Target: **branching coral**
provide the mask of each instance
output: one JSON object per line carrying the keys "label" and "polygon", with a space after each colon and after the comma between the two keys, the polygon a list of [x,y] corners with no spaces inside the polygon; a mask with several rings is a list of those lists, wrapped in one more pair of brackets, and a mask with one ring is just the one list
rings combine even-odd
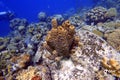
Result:
{"label": "branching coral", "polygon": [[30,61],[30,55],[28,54],[23,54],[19,56],[13,56],[10,60],[16,67],[21,69],[22,68],[26,67],[27,63],[31,62]]}
{"label": "branching coral", "polygon": [[58,55],[59,56],[69,56],[71,50],[74,44],[75,45],[78,43],[79,39],[79,38],[75,36],[75,27],[73,25],[72,26],[68,20],[67,20],[64,22],[63,22],[61,26],[58,26],[56,19],[52,19],[52,28],[48,33],[46,37],[46,42],[47,50],[49,47],[49,51],[54,54],[54,53]]}
{"label": "branching coral", "polygon": [[104,57],[101,62],[104,68],[108,70],[111,74],[115,76],[120,77],[120,64],[118,63],[119,62],[114,59],[109,59],[109,60],[105,57]]}

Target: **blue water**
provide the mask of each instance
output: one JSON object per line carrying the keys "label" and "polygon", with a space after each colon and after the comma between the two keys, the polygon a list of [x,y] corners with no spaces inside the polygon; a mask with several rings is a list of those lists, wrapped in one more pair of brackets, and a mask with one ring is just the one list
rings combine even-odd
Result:
{"label": "blue water", "polygon": [[[36,22],[38,21],[37,14],[42,11],[47,13],[48,16],[56,14],[62,14],[69,10],[69,9],[73,8],[76,13],[77,8],[82,7],[90,7],[94,5],[92,4],[94,4],[92,0],[1,0],[0,3],[0,12],[5,11],[6,11],[10,10],[14,12],[16,17],[21,18],[25,18],[30,22]],[[10,31],[9,24],[9,20],[7,19],[2,19],[4,20],[0,20],[0,36],[4,36],[8,34]]]}

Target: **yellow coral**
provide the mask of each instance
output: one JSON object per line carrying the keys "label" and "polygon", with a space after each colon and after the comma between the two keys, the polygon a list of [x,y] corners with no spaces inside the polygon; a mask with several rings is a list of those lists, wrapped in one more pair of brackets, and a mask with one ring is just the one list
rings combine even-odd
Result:
{"label": "yellow coral", "polygon": [[104,68],[108,70],[111,74],[115,76],[120,77],[120,65],[115,59],[111,59],[109,60],[105,57],[104,57],[101,62]]}
{"label": "yellow coral", "polygon": [[75,38],[74,34],[75,36],[75,27],[73,25],[72,26],[68,20],[67,20],[64,22],[63,22],[61,26],[58,26],[56,19],[52,19],[52,28],[48,33],[46,37],[46,42],[48,47],[49,46],[50,49],[48,49],[54,51],[55,50],[57,52],[58,56],[65,55],[63,56],[68,56],[68,54],[69,54],[71,49],[72,49],[73,44],[77,41],[78,43],[78,38]]}
{"label": "yellow coral", "polygon": [[35,75],[36,69],[35,68],[30,66],[30,68],[29,66],[27,70],[23,70],[19,72],[16,78],[18,80],[31,80]]}

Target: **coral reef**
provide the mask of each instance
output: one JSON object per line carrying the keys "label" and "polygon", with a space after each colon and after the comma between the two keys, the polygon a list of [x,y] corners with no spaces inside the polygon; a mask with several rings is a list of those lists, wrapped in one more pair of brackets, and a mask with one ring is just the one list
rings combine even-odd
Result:
{"label": "coral reef", "polygon": [[[58,60],[53,60],[51,59],[47,56],[45,55],[53,55],[55,54],[50,54],[52,53],[47,50],[42,49],[44,48],[39,48],[37,52],[40,52],[38,53],[42,55],[41,56],[40,59],[44,60],[44,63],[48,64],[49,69],[52,74],[51,76],[53,80],[61,80],[65,79],[76,80],[87,80],[89,78],[90,80],[94,80],[99,78],[99,77],[95,75],[99,74],[95,72],[99,72],[99,70],[101,66],[101,60],[103,56],[111,57],[115,57],[116,53],[117,53],[112,47],[107,44],[104,40],[92,33],[91,32],[78,30],[78,33],[76,33],[80,36],[81,44],[83,44],[83,46],[79,46],[74,49],[74,54],[71,54],[69,59],[63,59],[59,60],[59,64],[57,61]],[[102,76],[106,76],[102,78],[104,79],[107,78],[108,80],[111,79],[109,78],[114,79],[114,77],[106,73],[102,74]],[[120,54],[118,54],[116,55],[120,56]],[[56,58],[55,56],[54,58]]]}
{"label": "coral reef", "polygon": [[[105,9],[107,8],[101,7],[95,7],[86,13],[86,20],[92,25],[87,25],[84,20],[83,14],[88,10],[86,9],[81,9],[82,12],[79,12],[75,14],[71,14],[71,12],[69,12],[72,16],[69,17],[68,13],[63,15],[67,15],[68,20],[64,20],[66,19],[60,14],[53,15],[48,17],[45,12],[40,12],[38,15],[40,22],[27,24],[29,23],[26,19],[22,19],[16,18],[10,21],[10,26],[12,30],[10,34],[6,37],[0,37],[0,80],[115,80],[115,77],[120,77],[119,71],[120,69],[120,65],[119,67],[120,61],[120,53],[115,50],[114,48],[116,48],[120,52],[120,48],[119,44],[120,40],[119,37],[120,33],[120,20],[116,19],[115,18],[117,14],[117,12],[115,8]],[[109,46],[112,45],[113,47]]]}
{"label": "coral reef", "polygon": [[[96,0],[96,3],[95,6],[103,6],[107,8],[111,8],[112,7],[116,8],[118,12],[120,11],[120,0],[110,0],[98,1]],[[117,14],[120,15],[119,13]],[[118,16],[118,17],[119,17],[120,16]],[[95,0],[94,0],[94,1],[95,1]]]}
{"label": "coral reef", "polygon": [[5,51],[0,52],[0,69],[1,71],[7,68],[8,63],[7,59],[10,59],[12,56],[11,52],[10,54],[7,50]]}
{"label": "coral reef", "polygon": [[13,56],[10,60],[10,65],[12,65],[12,69],[13,67],[12,71],[15,71],[19,69],[26,68],[24,67],[28,66],[28,64],[31,60],[30,55],[28,54],[23,54],[19,56]]}
{"label": "coral reef", "polygon": [[[32,79],[36,74],[35,75],[36,69],[37,68],[32,67],[28,67],[28,70],[19,71],[21,72],[17,74],[20,74],[15,78],[18,80],[32,80]],[[34,79],[33,78],[33,80],[34,80]]]}
{"label": "coral reef", "polygon": [[[12,79],[19,80],[51,80],[50,76],[50,72],[48,66],[47,68],[46,64],[42,64],[44,65],[32,66],[30,66],[26,69],[22,69],[22,70],[17,72],[17,73],[14,74],[14,78]],[[8,76],[7,80],[9,78]]]}
{"label": "coral reef", "polygon": [[46,21],[47,17],[46,13],[44,12],[39,12],[38,15],[38,19],[41,21]]}
{"label": "coral reef", "polygon": [[70,23],[76,27],[76,29],[78,29],[85,25],[85,24],[82,19],[81,16],[80,16],[77,14],[74,15],[70,17],[69,18]]}
{"label": "coral reef", "polygon": [[108,8],[106,15],[105,13],[105,17],[110,18],[117,16],[117,12],[116,8],[110,8],[109,10]]}
{"label": "coral reef", "polygon": [[51,53],[55,54],[54,53],[55,51],[57,55],[60,56],[68,56],[70,52],[70,50],[71,50],[73,45],[76,43],[77,43],[76,40],[77,38],[75,36],[75,27],[73,25],[72,26],[68,20],[64,22],[63,22],[62,26],[58,26],[56,19],[52,19],[52,28],[48,33],[46,37],[46,46],[50,46],[48,47],[53,51]]}
{"label": "coral reef", "polygon": [[120,77],[120,63],[114,59],[109,59],[108,61],[108,58],[104,57],[101,62],[104,68],[108,70],[111,74],[115,76]]}
{"label": "coral reef", "polygon": [[118,20],[119,21],[114,21],[102,23],[98,23],[97,25],[97,29],[102,32],[107,33],[119,28],[120,28],[120,21]]}
{"label": "coral reef", "polygon": [[0,37],[0,51],[4,50],[6,47],[6,46],[9,42],[9,38],[5,37],[7,38],[4,38]]}
{"label": "coral reef", "polygon": [[107,10],[106,8],[102,7],[96,7],[87,12],[85,16],[86,18],[86,22],[89,24],[93,23],[96,24],[99,22],[106,22],[107,20],[111,20],[115,19],[113,18],[117,16],[117,12],[115,8],[111,8]]}
{"label": "coral reef", "polygon": [[28,23],[26,19],[23,19],[15,18],[10,21],[10,25],[11,29],[15,29],[19,27],[17,26],[27,26]]}
{"label": "coral reef", "polygon": [[56,19],[58,23],[59,24],[60,24],[64,21],[64,17],[60,14],[55,14],[57,15],[52,16],[52,19]]}
{"label": "coral reef", "polygon": [[106,33],[104,37],[108,40],[106,41],[117,50],[120,51],[120,29],[116,29],[118,30],[114,30],[114,31],[110,33]]}

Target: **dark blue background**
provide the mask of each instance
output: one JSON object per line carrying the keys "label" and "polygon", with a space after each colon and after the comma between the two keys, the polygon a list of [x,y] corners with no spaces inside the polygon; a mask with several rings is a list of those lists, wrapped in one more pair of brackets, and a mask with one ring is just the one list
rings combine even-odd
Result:
{"label": "dark blue background", "polygon": [[[40,11],[44,11],[45,12],[49,15],[57,14],[61,14],[64,13],[71,8],[74,8],[75,10],[79,7],[83,7],[84,6],[89,7],[93,5],[93,4],[92,0],[4,0],[0,1],[0,11],[5,11],[10,10],[14,12],[15,12],[16,16],[17,17],[22,18],[26,18],[29,22],[33,22],[37,21],[37,15]],[[7,35],[10,30],[9,25],[9,21],[7,20],[2,20],[4,21],[0,21],[0,36],[2,36]]]}

